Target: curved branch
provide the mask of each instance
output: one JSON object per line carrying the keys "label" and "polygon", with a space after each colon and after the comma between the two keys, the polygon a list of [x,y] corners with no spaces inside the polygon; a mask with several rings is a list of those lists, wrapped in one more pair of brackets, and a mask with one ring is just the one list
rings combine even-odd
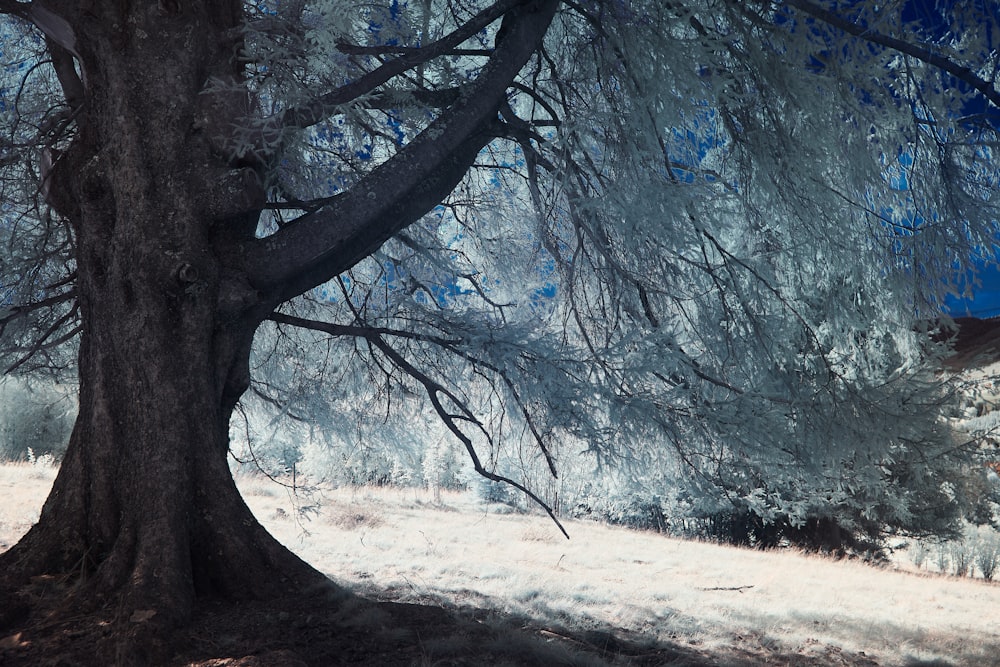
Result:
{"label": "curved branch", "polygon": [[267,319],[278,323],[326,333],[332,336],[348,336],[362,338],[374,344],[374,339],[389,336],[433,344],[450,353],[474,365],[482,367],[495,374],[507,388],[514,402],[524,418],[529,430],[542,452],[552,476],[558,478],[555,462],[532,415],[508,373],[503,369],[490,362],[477,357],[457,347],[461,340],[428,335],[415,332],[388,328],[338,324],[311,320],[274,311]]}
{"label": "curved branch", "polygon": [[77,72],[73,53],[48,36],[46,42],[48,50],[52,57],[52,65],[62,89],[67,104],[73,112],[79,110],[85,99],[85,84]]}
{"label": "curved branch", "polygon": [[[436,392],[443,394],[461,408],[467,420],[478,425],[483,430],[481,423],[465,405],[449,390],[416,369],[381,337],[385,335],[434,344],[474,365],[478,365],[497,375],[510,392],[511,396],[525,420],[529,430],[542,452],[552,476],[558,478],[555,462],[531,414],[509,376],[504,370],[455,347],[460,340],[420,334],[415,332],[376,327],[354,326],[323,322],[275,312],[267,318],[274,322],[322,332],[335,336],[351,336],[363,338],[386,354],[399,368],[416,379],[427,389],[427,382],[433,383]],[[510,482],[513,486],[524,491],[551,514],[551,510],[528,491],[514,482]],[[475,466],[479,464],[475,452],[471,451]],[[497,481],[510,481],[503,478],[488,477]],[[472,444],[462,439],[467,448]],[[433,403],[434,398],[428,394]]]}
{"label": "curved branch", "polygon": [[438,415],[457,438],[462,442],[472,459],[475,471],[481,476],[492,481],[507,484],[521,491],[538,505],[543,508],[565,537],[569,539],[568,533],[553,511],[551,507],[523,485],[507,477],[490,472],[483,467],[474,448],[471,439],[463,433],[454,422],[453,418],[445,412],[435,391],[429,386],[425,385],[429,397]]}
{"label": "curved branch", "polygon": [[1000,94],[991,83],[978,77],[973,71],[927,49],[890,36],[880,34],[867,27],[856,24],[830,11],[807,0],[785,0],[785,4],[805,13],[820,21],[866,41],[883,46],[914,58],[951,74],[985,96],[995,107],[1000,108]]}
{"label": "curved branch", "polygon": [[451,432],[463,443],[478,474],[489,480],[507,484],[521,491],[545,511],[568,540],[569,535],[549,505],[523,485],[510,478],[490,472],[483,467],[471,439],[459,427],[455,421],[457,416],[446,411],[440,399],[441,394],[447,397],[461,412],[460,417],[475,425],[490,439],[482,424],[465,404],[448,389],[425,374],[411,364],[381,338],[376,338],[371,341],[399,368],[419,382],[424,388],[437,414]]}
{"label": "curved branch", "polygon": [[428,342],[443,347],[448,347],[458,344],[461,340],[426,335],[411,331],[387,328],[337,324],[312,320],[279,312],[274,312],[267,318],[273,322],[326,333],[333,336],[346,336],[363,338],[368,340],[385,335],[423,342]]}
{"label": "curved branch", "polygon": [[61,293],[32,303],[11,306],[5,309],[0,306],[0,313],[2,313],[2,317],[0,317],[0,333],[3,333],[3,328],[15,320],[25,317],[35,311],[46,308],[51,308],[61,303],[73,300],[76,296],[75,289],[67,292]]}
{"label": "curved branch", "polygon": [[276,398],[266,393],[259,387],[257,383],[252,383],[249,390],[255,396],[266,403],[278,409],[280,413],[295,421],[302,423],[308,423],[308,419],[293,412],[289,408],[288,404],[283,403]]}
{"label": "curved branch", "polygon": [[446,108],[459,101],[463,89],[456,87],[433,89],[419,88],[408,90],[388,90],[374,94],[365,99],[365,106],[371,109],[392,110],[403,107],[420,105],[432,108]]}
{"label": "curved branch", "polygon": [[3,374],[10,374],[33,358],[39,352],[57,347],[76,337],[82,330],[82,325],[78,324],[62,335],[53,340],[49,340],[64,324],[79,316],[78,309],[75,305],[71,310],[61,316],[40,336],[25,350],[23,355],[11,365],[3,371]]}
{"label": "curved branch", "polygon": [[508,87],[543,40],[560,0],[544,0],[529,4],[535,11],[521,11],[480,76],[462,94],[459,100],[401,150],[328,205],[301,218],[268,237],[249,242],[245,250],[246,267],[268,310],[351,268],[402,229],[409,226],[446,197],[462,179],[480,151],[495,136],[491,130]]}
{"label": "curved branch", "polygon": [[[413,55],[427,59],[423,52],[429,47],[411,47],[391,45],[384,45],[366,46],[342,42],[337,45],[337,50],[347,55],[373,55],[377,56],[393,54],[400,55]],[[492,49],[467,49],[455,48],[439,54],[446,56],[489,56],[493,53]]]}

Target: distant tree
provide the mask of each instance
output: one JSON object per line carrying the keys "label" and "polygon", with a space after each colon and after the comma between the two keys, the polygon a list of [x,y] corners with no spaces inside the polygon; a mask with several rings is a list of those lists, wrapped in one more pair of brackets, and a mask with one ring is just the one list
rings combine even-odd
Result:
{"label": "distant tree", "polygon": [[685,470],[692,503],[708,511],[723,504],[794,522],[841,511],[889,526],[915,525],[929,506],[949,505],[945,475],[957,453],[938,417],[950,389],[927,370],[936,346],[919,324],[936,317],[956,267],[991,251],[995,221],[996,17],[984,2],[957,10],[879,3],[610,0],[236,1],[0,0],[4,35],[0,332],[8,373],[77,363],[80,410],[58,478],[36,526],[0,560],[9,587],[43,574],[78,572],[74,610],[113,607],[132,649],[188,619],[198,599],[278,596],[325,580],[262,530],[242,501],[227,469],[230,417],[249,387],[261,401],[283,404],[298,393],[253,371],[270,363],[330,395],[309,407],[333,425],[390,413],[399,400],[421,398],[488,477],[491,448],[509,439],[533,441],[555,474],[555,442],[590,447],[601,462],[636,470]]}
{"label": "distant tree", "polygon": [[66,446],[75,415],[75,398],[70,390],[54,386],[50,383],[10,377],[0,379],[0,461],[14,461],[49,456],[54,460],[61,458]]}

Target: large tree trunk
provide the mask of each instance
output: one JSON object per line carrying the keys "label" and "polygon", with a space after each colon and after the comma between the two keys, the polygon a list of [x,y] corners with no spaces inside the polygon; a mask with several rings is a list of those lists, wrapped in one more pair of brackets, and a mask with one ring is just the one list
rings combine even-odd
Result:
{"label": "large tree trunk", "polygon": [[[64,462],[37,525],[0,560],[0,578],[8,587],[41,575],[56,575],[76,585],[71,601],[112,615],[129,636],[172,627],[187,620],[199,597],[270,597],[330,582],[279,544],[256,522],[237,491],[227,465],[229,417],[249,382],[249,354],[254,331],[277,305],[346,270],[426,212],[451,191],[495,133],[508,86],[540,43],[559,3],[503,1],[486,13],[496,19],[506,6],[504,33],[480,75],[421,133],[342,196],[260,241],[253,238],[265,201],[264,166],[253,161],[271,149],[248,151],[240,132],[256,128],[265,141],[278,141],[286,125],[303,126],[316,113],[332,113],[325,102],[270,127],[252,124],[240,45],[242,3],[237,0],[170,2],[162,0],[50,0],[44,4],[9,3],[1,9],[28,18],[46,33],[48,50],[73,120],[72,140],[44,177],[47,202],[72,226],[77,264],[75,289],[82,323],[79,415]],[[134,662],[151,662],[137,653]]]}
{"label": "large tree trunk", "polygon": [[[79,110],[78,134],[52,174],[53,204],[72,223],[77,249],[77,295],[83,327],[79,360],[80,411],[66,456],[39,521],[24,539],[0,559],[0,570],[9,581],[57,573],[79,584],[73,599],[96,608],[112,608],[129,632],[176,626],[187,619],[198,596],[240,598],[276,595],[324,581],[324,577],[281,546],[255,520],[236,489],[227,464],[229,420],[235,402],[248,385],[247,363],[254,331],[264,315],[229,251],[233,242],[253,233],[263,192],[253,170],[234,164],[217,129],[245,115],[246,94],[204,94],[209,77],[239,82],[230,65],[233,46],[219,36],[237,23],[239,5],[224,3],[201,16],[170,21],[157,14],[171,3],[153,3],[118,19],[139,23],[129,34],[117,31],[112,15],[82,16],[77,29],[89,88],[89,102]],[[110,2],[106,13],[128,4]]]}

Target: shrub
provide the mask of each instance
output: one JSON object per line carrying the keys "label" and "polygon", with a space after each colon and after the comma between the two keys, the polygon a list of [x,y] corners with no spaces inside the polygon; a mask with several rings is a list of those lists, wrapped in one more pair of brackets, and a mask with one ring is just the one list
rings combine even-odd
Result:
{"label": "shrub", "polygon": [[570,516],[577,518],[586,518],[640,530],[649,530],[666,533],[671,527],[662,502],[658,496],[635,493],[625,496],[606,498],[592,493],[581,496],[569,511]]}
{"label": "shrub", "polygon": [[731,510],[714,514],[706,518],[704,536],[729,544],[766,549],[790,546],[810,551],[841,556],[860,556],[874,560],[884,559],[883,549],[876,536],[847,529],[834,517],[810,517],[802,521],[793,522],[788,516],[778,516],[768,521],[749,510]]}
{"label": "shrub", "polygon": [[1000,563],[1000,534],[995,530],[990,527],[980,527],[977,543],[975,558],[976,563],[984,579],[988,581],[992,580]]}
{"label": "shrub", "polygon": [[421,471],[424,482],[434,491],[436,500],[440,500],[440,489],[465,490],[466,486],[465,477],[465,461],[460,457],[464,452],[459,451],[449,440],[442,439],[428,446],[423,453],[421,459]]}
{"label": "shrub", "polygon": [[620,525],[635,529],[648,530],[665,533],[669,527],[661,502],[657,496],[644,497],[638,494],[634,494],[627,498],[609,503],[605,518],[607,522],[613,525]]}
{"label": "shrub", "polygon": [[943,573],[947,573],[949,569],[951,561],[950,560],[950,553],[947,545],[942,543],[937,546],[935,564],[939,572]]}
{"label": "shrub", "polygon": [[960,577],[971,576],[974,574],[973,563],[975,556],[975,545],[969,540],[962,539],[951,543],[952,562],[955,575]]}
{"label": "shrub", "polygon": [[[977,569],[985,580],[992,580],[1000,567],[1000,533],[991,525],[974,525],[966,523],[959,538],[947,541],[937,541],[933,554],[935,568],[942,573],[952,573],[958,576],[974,576]],[[916,541],[914,555],[918,552],[928,553],[925,541]],[[918,566],[915,556],[910,556]]]}
{"label": "shrub", "polygon": [[516,489],[505,483],[495,481],[482,477],[477,486],[477,492],[480,499],[483,503],[500,505],[520,510],[519,494]]}

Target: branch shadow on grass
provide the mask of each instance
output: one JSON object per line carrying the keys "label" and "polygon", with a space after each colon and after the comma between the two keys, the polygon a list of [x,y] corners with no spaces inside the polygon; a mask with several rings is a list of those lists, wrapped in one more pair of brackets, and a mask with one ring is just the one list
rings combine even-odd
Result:
{"label": "branch shadow on grass", "polygon": [[[431,666],[530,665],[597,667],[627,665],[632,666],[749,667],[761,664],[812,667],[874,667],[880,664],[862,653],[852,653],[831,645],[814,645],[791,651],[761,634],[737,635],[720,647],[684,643],[683,637],[665,641],[620,628],[609,627],[585,616],[570,618],[563,612],[543,607],[533,616],[500,612],[488,599],[469,590],[470,605],[431,600],[418,602],[393,600],[401,591],[369,589],[362,596],[333,585],[329,588],[276,600],[236,602],[201,601],[191,624],[174,635],[171,644],[175,657],[169,665],[191,667],[317,667],[331,665]],[[79,617],[64,626],[30,623],[10,637],[0,632],[0,663],[14,667],[43,664],[104,665],[107,657],[93,652],[93,641],[108,630],[97,614],[92,618]],[[912,662],[908,667],[945,667],[945,662]]]}
{"label": "branch shadow on grass", "polygon": [[[537,665],[599,667],[610,665],[688,665],[695,667],[720,664],[695,649],[666,643],[649,642],[609,631],[574,631],[522,616],[503,614],[485,607],[426,604],[377,599],[339,592],[320,593],[264,603],[204,606],[192,626],[187,648],[178,655],[176,664],[191,667],[288,667],[339,665],[381,665],[390,667],[408,665],[460,666],[465,665]],[[389,590],[382,597],[393,597]]]}
{"label": "branch shadow on grass", "polygon": [[697,639],[688,643],[679,635],[666,640],[619,627],[612,627],[584,614],[572,615],[538,601],[533,614],[498,611],[497,601],[472,590],[458,592],[464,602],[457,604],[450,599],[426,593],[413,603],[413,591],[367,588],[360,598],[394,620],[382,625],[410,638],[419,637],[418,654],[409,656],[420,659],[390,664],[462,665],[576,665],[587,666],[626,665],[638,667],[671,666],[712,667],[753,667],[761,664],[812,667],[876,667],[880,664],[862,652],[856,653],[834,646],[814,645],[792,650],[758,635],[733,635],[729,643],[722,646],[704,646]]}

